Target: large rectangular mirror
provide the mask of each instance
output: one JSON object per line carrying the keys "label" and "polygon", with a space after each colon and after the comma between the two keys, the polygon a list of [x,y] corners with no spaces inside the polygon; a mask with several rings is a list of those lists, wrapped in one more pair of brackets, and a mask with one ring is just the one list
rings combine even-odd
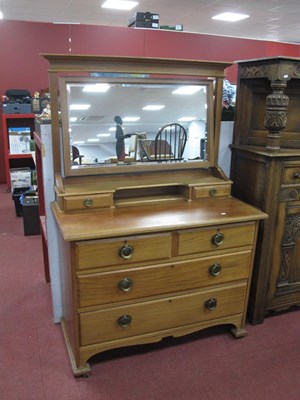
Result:
{"label": "large rectangular mirror", "polygon": [[113,172],[112,168],[121,167],[123,172],[135,168],[144,170],[156,168],[178,168],[179,164],[208,163],[213,145],[213,107],[209,99],[213,98],[214,79],[184,79],[160,78],[142,75],[133,77],[131,74],[92,73],[84,77],[60,77],[61,109],[63,115],[62,124],[62,136],[65,152],[65,161],[64,165],[66,176],[77,172],[104,168],[98,173]]}

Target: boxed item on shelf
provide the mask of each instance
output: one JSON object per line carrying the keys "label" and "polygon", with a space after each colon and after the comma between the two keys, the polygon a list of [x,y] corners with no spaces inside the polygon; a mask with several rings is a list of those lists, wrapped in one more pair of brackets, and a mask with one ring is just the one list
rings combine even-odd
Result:
{"label": "boxed item on shelf", "polygon": [[2,110],[3,114],[28,114],[32,113],[32,108],[31,103],[29,104],[23,104],[16,102],[14,103],[3,103],[2,106]]}
{"label": "boxed item on shelf", "polygon": [[11,127],[8,129],[9,137],[9,146],[10,154],[19,154],[30,153],[30,149],[31,131],[29,127]]}
{"label": "boxed item on shelf", "polygon": [[159,14],[155,13],[145,12],[136,12],[128,21],[128,27],[133,27],[150,28],[154,28],[158,29],[159,27]]}
{"label": "boxed item on shelf", "polygon": [[17,188],[30,187],[31,185],[31,170],[28,166],[23,168],[18,168],[10,169],[10,170],[11,189],[13,193],[13,189]]}

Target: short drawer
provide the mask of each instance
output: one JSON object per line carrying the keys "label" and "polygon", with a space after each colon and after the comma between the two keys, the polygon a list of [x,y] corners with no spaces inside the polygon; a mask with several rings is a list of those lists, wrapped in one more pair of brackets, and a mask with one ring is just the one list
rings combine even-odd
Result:
{"label": "short drawer", "polygon": [[139,262],[159,260],[169,259],[171,257],[172,237],[171,233],[165,233],[167,234],[145,235],[131,237],[80,242],[75,242],[76,264],[77,271],[89,268],[98,267],[129,264]]}
{"label": "short drawer", "polygon": [[179,231],[178,250],[178,255],[182,255],[191,254],[209,251],[215,251],[233,248],[239,248],[239,247],[253,244],[255,228],[254,222],[248,224],[227,225],[218,227],[198,229],[194,229],[183,231]]}
{"label": "short drawer", "polygon": [[251,250],[234,254],[210,257],[194,260],[150,267],[137,268],[124,271],[120,270],[112,272],[82,275],[77,278],[78,285],[79,307],[98,305],[129,300],[192,289],[223,283],[240,280],[248,278],[251,259]]}
{"label": "short drawer", "polygon": [[81,345],[85,345],[125,338],[187,325],[238,314],[243,313],[244,309],[246,293],[246,284],[238,284],[216,289],[197,292],[178,296],[174,296],[154,301],[142,303],[136,303],[131,305],[83,313],[79,315],[80,323],[80,339]]}
{"label": "short drawer", "polygon": [[106,194],[101,194],[85,196],[67,196],[63,198],[63,208],[65,212],[76,211],[89,210],[93,210],[106,207],[109,207],[113,205],[113,201],[112,194],[108,193],[104,193]]}
{"label": "short drawer", "polygon": [[231,192],[231,184],[227,184],[211,186],[205,186],[193,187],[192,194],[193,199],[205,198],[209,197],[213,197],[230,196]]}
{"label": "short drawer", "polygon": [[287,184],[285,185],[292,184],[300,184],[300,165],[298,166],[285,166],[283,169],[282,180],[282,184]]}

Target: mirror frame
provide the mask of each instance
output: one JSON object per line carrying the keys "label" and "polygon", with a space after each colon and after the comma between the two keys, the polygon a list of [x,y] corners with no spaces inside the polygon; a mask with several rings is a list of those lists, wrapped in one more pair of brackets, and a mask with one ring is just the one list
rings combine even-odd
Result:
{"label": "mirror frame", "polygon": [[[47,54],[41,55],[49,61],[50,97],[51,104],[53,153],[54,173],[58,173],[63,177],[128,173],[136,172],[176,170],[213,167],[217,164],[220,124],[221,117],[224,70],[231,65],[230,63],[206,61],[170,59],[161,58],[98,56]],[[207,95],[207,109],[208,161],[192,161],[176,163],[136,163],[128,165],[96,165],[80,168],[72,169],[70,154],[70,142],[68,124],[66,82],[70,82],[74,79],[87,77],[91,73],[138,74],[146,74],[154,77],[147,78],[147,83],[157,82],[157,76],[161,77],[158,81],[178,84],[207,83],[209,89]],[[116,77],[116,81],[121,82],[120,77]],[[140,79],[134,81],[141,83]],[[125,78],[127,83],[129,78]],[[59,113],[61,108],[61,118]]]}

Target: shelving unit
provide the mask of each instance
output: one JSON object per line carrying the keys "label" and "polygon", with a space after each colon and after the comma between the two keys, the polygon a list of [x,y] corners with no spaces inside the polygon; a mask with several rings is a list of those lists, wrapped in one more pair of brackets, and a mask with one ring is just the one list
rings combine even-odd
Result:
{"label": "shelving unit", "polygon": [[31,153],[17,154],[10,154],[9,137],[9,129],[11,128],[26,127],[30,128],[31,138],[33,138],[34,122],[35,114],[2,114],[2,125],[3,135],[4,153],[5,171],[6,177],[7,191],[10,191],[11,189],[10,168],[23,168],[25,167],[34,168],[34,161],[32,157]]}

